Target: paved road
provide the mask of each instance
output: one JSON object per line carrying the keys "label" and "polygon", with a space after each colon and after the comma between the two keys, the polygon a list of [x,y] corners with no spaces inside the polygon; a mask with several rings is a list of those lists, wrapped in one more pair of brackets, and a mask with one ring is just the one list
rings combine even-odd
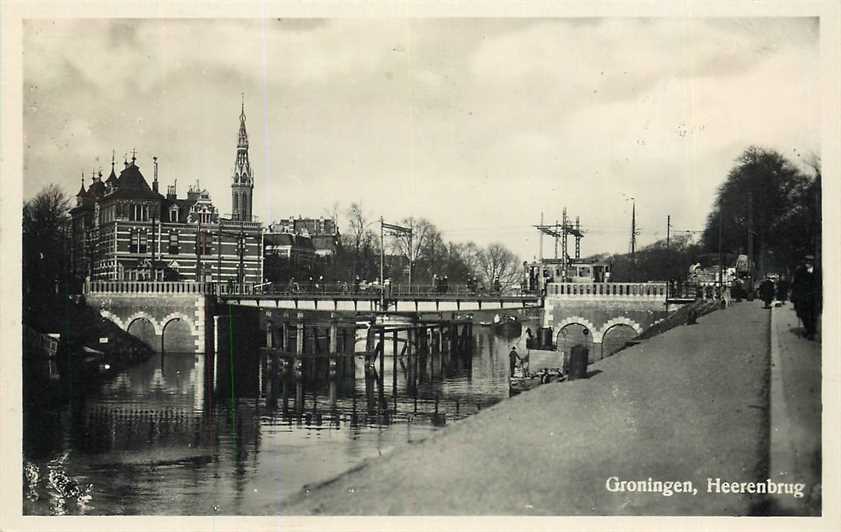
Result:
{"label": "paved road", "polygon": [[[744,302],[703,317],[696,326],[681,326],[593,365],[590,379],[545,385],[504,402],[452,426],[432,438],[369,463],[326,484],[312,487],[293,498],[284,510],[287,514],[452,515],[745,515],[767,510],[761,495],[708,493],[708,477],[725,481],[764,481],[768,475],[769,424],[769,338],[770,312],[756,303]],[[605,483],[612,477],[628,480],[690,481],[695,494],[672,494],[608,491]]]}
{"label": "paved road", "polygon": [[821,515],[821,354],[820,343],[801,338],[802,328],[790,303],[773,309],[771,342],[772,348],[771,393],[771,435],[770,476],[774,481],[801,483],[805,484],[803,498],[776,496],[772,498],[770,512],[786,515]]}

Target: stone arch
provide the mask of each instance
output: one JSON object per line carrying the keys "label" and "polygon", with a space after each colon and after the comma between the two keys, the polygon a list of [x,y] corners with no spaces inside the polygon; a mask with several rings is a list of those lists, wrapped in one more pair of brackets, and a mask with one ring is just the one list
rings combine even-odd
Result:
{"label": "stone arch", "polygon": [[606,322],[599,333],[599,337],[603,338],[606,333],[613,327],[619,325],[626,325],[632,328],[639,336],[643,331],[642,326],[637,322],[624,316],[620,316],[611,319]]}
{"label": "stone arch", "polygon": [[152,348],[155,349],[159,335],[155,322],[147,315],[138,315],[126,321],[126,332],[145,343]]}
{"label": "stone arch", "polygon": [[169,314],[163,322],[162,333],[160,337],[160,352],[194,352],[197,346],[196,333],[196,329],[192,321],[183,314],[179,313]]}
{"label": "stone arch", "polygon": [[127,324],[122,321],[119,317],[108,310],[102,309],[99,314],[104,318],[105,318],[111,321],[121,328],[122,330],[127,331]]}
{"label": "stone arch", "polygon": [[149,321],[152,325],[157,335],[161,335],[162,329],[161,324],[156,321],[151,315],[144,311],[138,311],[129,316],[125,321],[125,330],[128,330],[131,324],[138,319],[145,319]]}
{"label": "stone arch", "polygon": [[559,322],[556,327],[557,332],[556,337],[556,342],[562,331],[567,325],[577,324],[581,325],[589,329],[593,342],[600,341],[600,334],[598,341],[596,337],[598,331],[594,324],[591,321],[579,316],[571,316],[573,317],[568,317]]}
{"label": "stone arch", "polygon": [[184,321],[189,327],[191,335],[197,335],[198,333],[193,319],[189,317],[185,314],[181,312],[174,312],[165,316],[160,322],[161,326],[160,330],[162,334],[169,323],[177,319]]}
{"label": "stone arch", "polygon": [[610,320],[612,321],[605,325],[601,334],[601,357],[604,358],[610,356],[626,347],[630,341],[639,336],[642,327],[634,327],[632,320]]}

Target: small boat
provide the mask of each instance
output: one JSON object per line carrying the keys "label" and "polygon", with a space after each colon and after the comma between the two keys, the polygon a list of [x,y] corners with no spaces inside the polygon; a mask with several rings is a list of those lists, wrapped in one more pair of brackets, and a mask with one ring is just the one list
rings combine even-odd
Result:
{"label": "small boat", "polygon": [[555,382],[560,382],[566,380],[566,377],[560,368],[548,369],[544,369],[537,373],[525,377],[519,369],[515,370],[515,375],[509,378],[509,396],[513,396],[532,389],[540,385]]}
{"label": "small boat", "polygon": [[519,337],[522,333],[522,325],[518,317],[514,316],[501,316],[497,314],[494,316],[493,325],[495,334],[508,338],[512,338]]}

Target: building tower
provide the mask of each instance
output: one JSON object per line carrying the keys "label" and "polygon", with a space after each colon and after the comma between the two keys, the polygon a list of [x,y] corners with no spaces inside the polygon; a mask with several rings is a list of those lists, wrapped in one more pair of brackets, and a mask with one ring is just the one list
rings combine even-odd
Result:
{"label": "building tower", "polygon": [[248,140],[245,122],[244,103],[244,94],[243,97],[235,165],[232,178],[232,216],[233,220],[252,221],[252,201],[254,181],[248,154]]}

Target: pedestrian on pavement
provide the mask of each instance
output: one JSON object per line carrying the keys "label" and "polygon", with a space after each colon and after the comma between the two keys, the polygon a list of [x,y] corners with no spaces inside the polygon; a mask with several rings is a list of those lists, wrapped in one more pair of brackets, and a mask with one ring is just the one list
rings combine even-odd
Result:
{"label": "pedestrian on pavement", "polygon": [[773,281],[767,276],[761,283],[759,287],[759,293],[762,300],[766,309],[771,308],[771,303],[774,297],[775,289]]}
{"label": "pedestrian on pavement", "polygon": [[509,375],[513,378],[515,371],[518,362],[521,360],[516,350],[516,346],[512,346],[511,350],[509,353],[509,363],[510,371]]}
{"label": "pedestrian on pavement", "polygon": [[817,280],[814,269],[814,255],[807,255],[795,272],[791,287],[791,298],[798,316],[803,324],[804,336],[812,341],[815,337],[817,322],[819,293]]}
{"label": "pedestrian on pavement", "polygon": [[530,377],[530,352],[528,348],[526,348],[526,352],[524,356],[520,357],[520,364],[522,371],[524,377]]}
{"label": "pedestrian on pavement", "polygon": [[788,298],[789,284],[787,277],[785,275],[781,275],[780,278],[776,284],[776,299],[784,305]]}

